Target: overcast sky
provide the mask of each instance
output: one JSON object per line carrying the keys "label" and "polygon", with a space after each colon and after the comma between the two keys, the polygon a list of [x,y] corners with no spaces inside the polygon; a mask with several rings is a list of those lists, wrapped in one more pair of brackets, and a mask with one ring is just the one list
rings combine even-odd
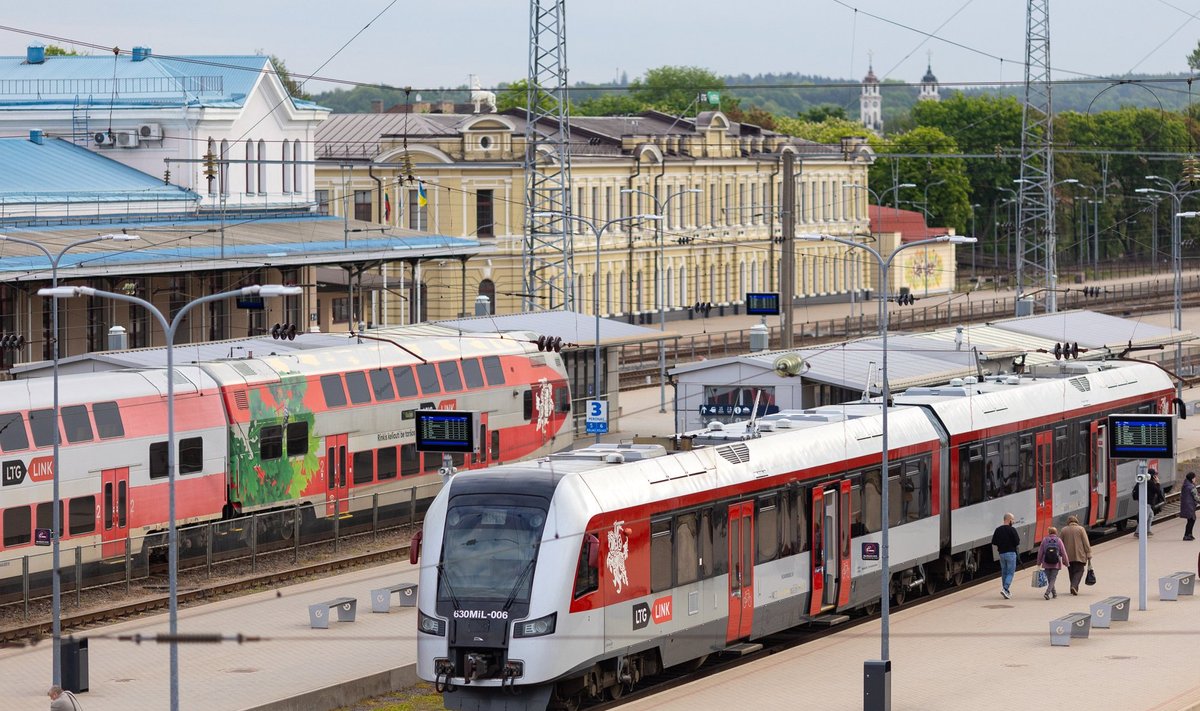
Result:
{"label": "overcast sky", "polygon": [[[843,78],[861,78],[871,50],[878,76],[919,82],[931,51],[933,71],[943,83],[1017,81],[1023,79],[1024,0],[721,0],[567,0],[568,59],[571,81],[609,81],[625,71],[631,79],[661,65],[698,65],[722,74],[794,72]],[[283,57],[292,71],[357,81],[423,88],[463,85],[474,72],[486,87],[523,77],[527,73],[528,3],[507,0],[399,0],[335,58],[329,59],[391,0],[288,0],[206,0],[182,5],[158,0],[128,0],[107,4],[70,0],[42,0],[18,3],[8,0],[0,24],[102,46],[147,45],[162,54],[247,54],[259,50]],[[1187,70],[1185,58],[1200,38],[1200,8],[1194,0],[1054,0],[1051,9],[1051,62],[1058,78],[1088,75],[1179,72]],[[37,38],[0,29],[0,54],[16,55]]]}

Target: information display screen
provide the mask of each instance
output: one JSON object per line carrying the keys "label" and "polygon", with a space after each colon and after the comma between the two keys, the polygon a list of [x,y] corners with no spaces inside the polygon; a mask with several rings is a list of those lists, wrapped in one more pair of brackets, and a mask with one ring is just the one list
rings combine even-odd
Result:
{"label": "information display screen", "polygon": [[479,430],[479,413],[471,411],[429,410],[417,410],[415,416],[416,438],[416,450],[422,452],[470,453],[477,451],[477,434]]}
{"label": "information display screen", "polygon": [[1117,459],[1174,458],[1175,439],[1174,415],[1155,415],[1129,414],[1127,415],[1110,415],[1107,419],[1107,433],[1109,456]]}
{"label": "information display screen", "polygon": [[781,313],[780,308],[780,297],[779,293],[771,292],[747,292],[746,297],[746,306],[747,314],[754,315],[778,315]]}

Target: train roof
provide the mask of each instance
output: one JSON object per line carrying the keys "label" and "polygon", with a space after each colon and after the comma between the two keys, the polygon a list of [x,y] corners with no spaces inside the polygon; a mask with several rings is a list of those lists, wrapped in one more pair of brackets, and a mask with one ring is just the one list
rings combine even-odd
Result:
{"label": "train roof", "polygon": [[[60,405],[64,406],[116,399],[156,396],[165,397],[167,392],[166,371],[157,369],[129,369],[105,374],[102,379],[90,374],[70,374],[61,376],[59,388]],[[5,410],[22,410],[50,407],[53,400],[53,381],[47,377],[0,382],[0,399]],[[216,382],[201,369],[194,366],[176,367],[175,390],[177,396],[216,388]]]}

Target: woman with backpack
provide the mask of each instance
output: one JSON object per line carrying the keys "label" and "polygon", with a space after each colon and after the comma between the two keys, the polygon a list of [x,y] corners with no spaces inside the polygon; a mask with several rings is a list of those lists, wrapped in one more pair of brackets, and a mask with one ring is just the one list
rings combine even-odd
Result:
{"label": "woman with backpack", "polygon": [[1052,597],[1056,598],[1055,582],[1058,572],[1069,564],[1064,543],[1057,534],[1057,527],[1050,527],[1047,534],[1042,540],[1038,551],[1037,562],[1038,566],[1045,572],[1048,583],[1044,598],[1048,600]]}

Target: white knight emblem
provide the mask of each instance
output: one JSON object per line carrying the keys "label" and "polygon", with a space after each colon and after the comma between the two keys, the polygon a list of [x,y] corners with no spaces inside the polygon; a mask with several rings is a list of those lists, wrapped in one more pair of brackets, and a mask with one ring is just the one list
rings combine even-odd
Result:
{"label": "white knight emblem", "polygon": [[607,533],[608,550],[606,558],[606,566],[612,577],[617,593],[621,593],[623,587],[629,584],[626,567],[626,561],[628,557],[628,542],[622,531],[623,520],[613,523],[613,529]]}
{"label": "white knight emblem", "polygon": [[535,397],[534,406],[536,417],[536,429],[540,432],[545,432],[548,427],[550,418],[553,411],[553,387],[545,377],[539,380],[537,393]]}

